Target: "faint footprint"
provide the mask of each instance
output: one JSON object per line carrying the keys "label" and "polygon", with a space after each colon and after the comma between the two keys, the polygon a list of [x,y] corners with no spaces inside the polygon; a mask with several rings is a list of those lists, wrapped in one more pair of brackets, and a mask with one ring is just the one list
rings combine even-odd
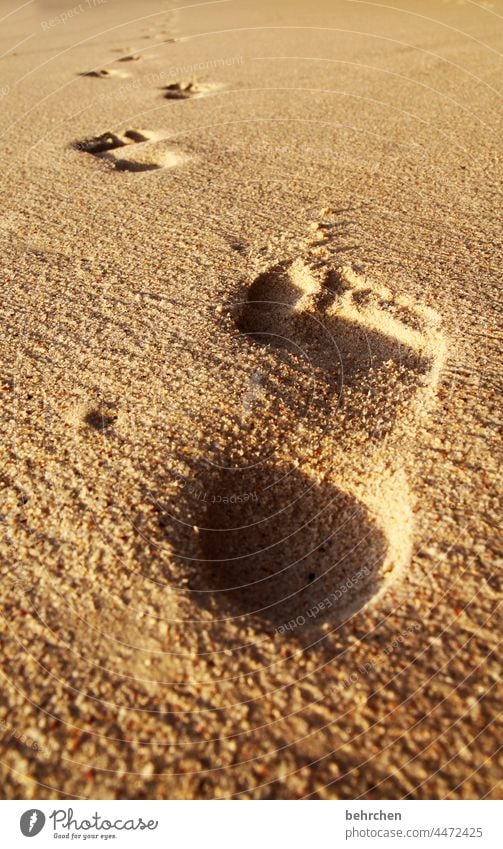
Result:
{"label": "faint footprint", "polygon": [[[130,129],[121,134],[107,132],[102,135],[82,140],[73,145],[76,149],[93,155],[108,162],[117,171],[141,172],[174,167],[187,161],[188,157],[181,152],[155,144],[164,140],[162,134],[134,129]],[[115,152],[120,150],[120,154]]]}
{"label": "faint footprint", "polygon": [[128,73],[120,71],[116,69],[105,68],[101,69],[96,69],[89,71],[79,73],[79,76],[88,77],[98,78],[102,79],[111,78],[125,78],[130,76]]}
{"label": "faint footprint", "polygon": [[410,561],[413,538],[413,513],[407,477],[401,466],[402,454],[409,449],[420,411],[434,392],[447,347],[435,312],[370,281],[349,267],[324,268],[299,260],[277,264],[253,280],[237,317],[238,328],[252,343],[272,347],[282,359],[306,357],[321,382],[328,430],[316,452],[320,460],[301,470],[306,458],[276,445],[274,463],[269,449],[260,461],[255,438],[248,465],[216,468],[201,484],[205,495],[199,530],[201,563],[191,576],[190,585],[202,603],[221,607],[227,615],[248,615],[282,631],[299,631],[326,622],[335,625],[381,594]]}
{"label": "faint footprint", "polygon": [[130,54],[128,55],[123,56],[117,61],[122,62],[134,62],[143,61],[144,57],[142,55],[138,54]]}

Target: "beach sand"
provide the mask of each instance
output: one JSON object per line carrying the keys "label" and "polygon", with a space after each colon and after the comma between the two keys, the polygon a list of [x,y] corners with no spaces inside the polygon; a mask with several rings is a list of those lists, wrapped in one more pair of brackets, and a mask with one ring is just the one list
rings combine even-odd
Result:
{"label": "beach sand", "polygon": [[2,685],[0,730],[4,798],[312,798],[367,799],[496,798],[502,773],[497,730],[498,694],[498,424],[500,249],[499,199],[501,136],[497,71],[503,38],[501,3],[233,1],[185,5],[112,1],[9,3],[2,3],[0,45],[1,164],[2,394]]}

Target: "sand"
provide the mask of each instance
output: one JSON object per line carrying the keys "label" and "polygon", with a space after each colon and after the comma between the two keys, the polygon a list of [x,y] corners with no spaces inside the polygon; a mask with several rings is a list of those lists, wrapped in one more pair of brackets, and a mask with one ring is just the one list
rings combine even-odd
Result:
{"label": "sand", "polygon": [[1,277],[2,281],[2,626],[1,766],[4,798],[281,798],[390,799],[497,798],[501,770],[498,734],[498,537],[499,224],[500,128],[498,74],[502,3],[215,1],[176,8],[164,2],[9,3],[2,5],[0,42],[2,131]]}

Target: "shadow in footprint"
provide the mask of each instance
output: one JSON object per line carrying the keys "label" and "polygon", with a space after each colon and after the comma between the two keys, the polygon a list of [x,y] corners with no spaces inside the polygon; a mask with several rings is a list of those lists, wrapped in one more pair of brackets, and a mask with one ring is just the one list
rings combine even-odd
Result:
{"label": "shadow in footprint", "polygon": [[151,162],[143,162],[134,160],[122,159],[117,159],[110,155],[102,154],[101,158],[111,162],[115,170],[122,172],[128,171],[136,173],[141,172],[157,170],[161,169],[163,167],[159,163]]}
{"label": "shadow in footprint", "polygon": [[297,469],[287,470],[267,462],[254,468],[221,470],[210,480],[202,482],[206,507],[200,532],[201,562],[191,576],[190,585],[199,603],[214,610],[216,604],[228,616],[249,616],[270,628],[297,632],[295,636],[302,640],[301,632],[312,634],[312,627],[319,629],[325,620],[335,624],[360,607],[377,592],[382,581],[381,571],[387,554],[387,541],[361,501],[325,482],[317,483]]}
{"label": "shadow in footprint", "polygon": [[109,428],[114,425],[117,420],[117,416],[104,413],[103,411],[97,409],[89,411],[85,416],[84,419],[85,424],[98,431],[105,431]]}

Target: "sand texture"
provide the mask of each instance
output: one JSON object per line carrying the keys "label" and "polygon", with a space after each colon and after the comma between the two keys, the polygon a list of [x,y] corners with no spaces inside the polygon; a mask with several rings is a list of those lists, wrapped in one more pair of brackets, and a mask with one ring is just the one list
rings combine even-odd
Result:
{"label": "sand texture", "polygon": [[2,792],[5,798],[469,799],[498,797],[502,770],[497,721],[501,693],[498,658],[501,549],[498,545],[501,377],[501,100],[502,3],[239,0],[193,4],[86,0],[73,6],[53,0],[24,4],[4,0],[0,13],[1,204],[0,218],[2,461],[0,610],[2,615],[0,725]]}

